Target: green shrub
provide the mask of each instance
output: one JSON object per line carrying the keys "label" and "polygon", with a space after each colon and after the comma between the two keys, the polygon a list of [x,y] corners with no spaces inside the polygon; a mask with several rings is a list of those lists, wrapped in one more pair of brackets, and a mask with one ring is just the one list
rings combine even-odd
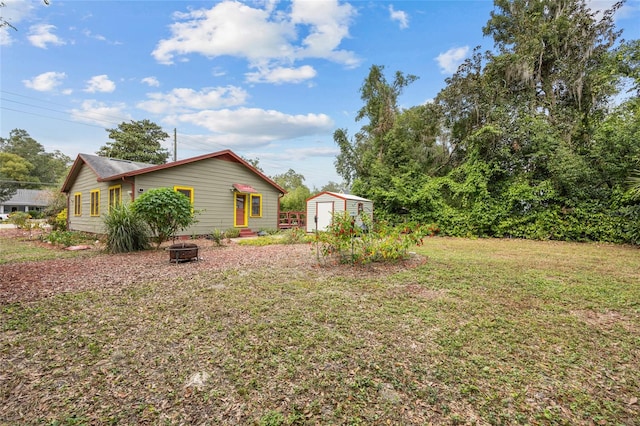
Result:
{"label": "green shrub", "polygon": [[260,227],[259,232],[263,233],[267,235],[275,235],[280,233],[280,230],[276,228],[261,228]]}
{"label": "green shrub", "polygon": [[43,212],[38,210],[29,210],[28,213],[31,217],[33,219],[42,219],[44,216]]}
{"label": "green shrub", "polygon": [[87,241],[87,235],[82,233],[70,231],[60,230],[52,230],[48,235],[43,235],[42,240],[51,243],[55,245],[60,245],[64,247],[67,247],[80,244]]}
{"label": "green shrub", "polygon": [[415,245],[421,245],[424,237],[436,235],[440,231],[435,225],[423,226],[415,224],[398,226],[392,226],[384,222],[378,223],[374,226],[368,216],[362,216],[363,227],[357,226],[354,219],[346,213],[334,214],[331,223],[325,232],[318,233],[316,237],[317,252],[319,257],[319,261],[326,261],[330,259],[335,259],[340,263],[366,264],[373,262],[387,262],[400,260],[408,257],[409,249]]}
{"label": "green shrub", "polygon": [[226,236],[224,231],[218,229],[214,229],[209,236],[209,238],[213,241],[216,246],[223,246]]}
{"label": "green shrub", "polygon": [[106,242],[107,250],[112,253],[122,253],[143,250],[148,248],[149,244],[149,229],[141,216],[132,209],[130,204],[122,204],[113,208],[103,217],[107,233],[107,238]]}
{"label": "green shrub", "polygon": [[134,201],[132,205],[132,210],[138,214],[146,222],[155,238],[156,238],[157,248],[165,241],[175,237],[177,232],[185,229],[196,222],[195,217],[196,212],[194,211],[189,198],[183,194],[170,188],[155,188],[145,192]]}
{"label": "green shrub", "polygon": [[227,237],[228,238],[238,238],[240,235],[240,229],[238,228],[230,228],[226,230],[225,229],[224,233]]}
{"label": "green shrub", "polygon": [[9,222],[13,223],[15,225],[20,229],[27,229],[29,225],[29,221],[31,217],[28,213],[24,212],[13,212],[9,217]]}
{"label": "green shrub", "polygon": [[297,244],[304,243],[308,241],[306,231],[301,228],[291,228],[285,231],[284,231],[282,239],[281,239],[283,244]]}
{"label": "green shrub", "polygon": [[48,222],[51,226],[53,230],[62,230],[62,231],[66,230],[67,226],[67,210],[66,208],[61,211],[54,217],[50,217],[48,221]]}

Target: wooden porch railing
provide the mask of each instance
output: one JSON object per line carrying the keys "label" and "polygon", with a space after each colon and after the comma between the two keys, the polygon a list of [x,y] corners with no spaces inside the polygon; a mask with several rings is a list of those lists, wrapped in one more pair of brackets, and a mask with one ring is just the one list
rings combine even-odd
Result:
{"label": "wooden porch railing", "polygon": [[294,211],[290,211],[286,212],[280,212],[279,223],[279,229],[302,228],[306,228],[306,212]]}

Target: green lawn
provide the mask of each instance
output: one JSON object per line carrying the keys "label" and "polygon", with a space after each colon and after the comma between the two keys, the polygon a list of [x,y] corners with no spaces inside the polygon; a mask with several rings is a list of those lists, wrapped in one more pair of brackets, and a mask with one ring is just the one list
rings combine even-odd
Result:
{"label": "green lawn", "polygon": [[268,425],[311,424],[511,424],[636,425],[640,416],[640,250],[631,247],[510,240],[476,240],[432,238],[416,250],[429,258],[423,266],[393,275],[354,274],[349,265],[342,270],[319,268],[294,271],[277,267],[202,273],[197,278],[175,282],[150,282],[116,290],[66,294],[36,302],[0,306],[0,424],[245,424]]}

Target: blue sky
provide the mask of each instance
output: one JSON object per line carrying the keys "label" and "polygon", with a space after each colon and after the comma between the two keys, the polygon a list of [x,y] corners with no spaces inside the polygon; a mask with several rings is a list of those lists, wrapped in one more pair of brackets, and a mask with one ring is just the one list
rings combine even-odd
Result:
{"label": "blue sky", "polygon": [[[124,121],[148,119],[160,125],[170,135],[177,128],[178,160],[227,148],[247,158],[258,158],[266,174],[271,176],[292,169],[305,176],[307,186],[321,188],[328,181],[341,181],[332,165],[338,150],[331,137],[337,128],[347,128],[351,136],[362,126],[354,120],[361,103],[359,89],[371,65],[383,65],[390,81],[396,70],[419,76],[400,99],[401,106],[409,107],[430,101],[476,45],[490,50],[493,41],[481,35],[494,3],[488,0],[410,1],[354,1],[306,0],[287,2],[274,0],[238,1],[86,1],[50,0],[48,7],[41,1],[6,0],[0,14],[19,30],[0,28],[0,136],[7,137],[12,129],[23,128],[49,151],[59,150],[73,159],[79,153],[93,153],[109,141],[106,130]],[[630,0],[618,14],[616,24],[626,39],[640,38],[640,0]],[[614,1],[590,1],[593,10],[608,8]],[[171,139],[164,145],[173,152]]]}

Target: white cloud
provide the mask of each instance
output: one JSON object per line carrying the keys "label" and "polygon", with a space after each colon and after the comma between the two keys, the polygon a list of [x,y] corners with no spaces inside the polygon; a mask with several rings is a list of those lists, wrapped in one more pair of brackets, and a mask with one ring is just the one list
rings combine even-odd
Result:
{"label": "white cloud", "polygon": [[[604,11],[609,9],[616,4],[620,0],[587,0],[586,2],[588,7],[594,12],[596,13],[596,19],[601,19]],[[626,2],[616,13],[614,16],[614,19],[619,19],[628,18],[632,16],[637,13],[640,13],[640,4],[637,2]]]}
{"label": "white cloud", "polygon": [[[225,0],[208,9],[200,9],[174,15],[176,22],[170,26],[171,37],[159,41],[152,55],[159,63],[172,64],[177,56],[199,54],[211,58],[224,55],[245,58],[251,67],[259,70],[249,75],[261,81],[271,73],[270,69],[297,69],[291,65],[297,61],[312,58],[326,59],[351,67],[359,66],[360,60],[353,52],[339,49],[340,42],[349,35],[349,26],[356,13],[354,8],[348,4],[339,4],[337,0],[319,1],[294,0],[290,11],[275,10],[275,2],[269,2],[262,8],[254,7],[235,1]],[[300,82],[300,72],[291,74],[294,82]],[[304,39],[298,41],[298,34],[305,34]]]}
{"label": "white cloud", "polygon": [[194,113],[184,114],[173,117],[177,122],[190,123],[207,129],[217,135],[212,136],[211,140],[221,144],[247,146],[266,145],[273,141],[292,139],[327,132],[333,130],[334,124],[330,117],[324,114],[289,115],[278,111],[253,108],[238,108],[240,109],[207,110]]}
{"label": "white cloud", "polygon": [[141,80],[141,82],[146,84],[151,87],[158,87],[161,85],[160,84],[157,78],[153,76],[149,76],[151,77],[146,77]]}
{"label": "white cloud", "polygon": [[93,77],[87,81],[87,87],[83,90],[89,93],[104,92],[109,93],[114,91],[116,87],[115,83],[109,79],[107,75],[99,75]]}
{"label": "white cloud", "polygon": [[127,106],[123,103],[118,103],[110,105],[94,100],[85,100],[79,109],[72,109],[70,113],[73,119],[86,123],[97,124],[103,126],[111,126],[115,127],[115,123],[132,120],[131,116],[124,112]]}
{"label": "white cloud", "polygon": [[38,91],[45,92],[51,91],[53,90],[62,84],[62,80],[66,78],[66,73],[62,72],[46,72],[37,76],[30,80],[23,80],[24,85],[28,88]]}
{"label": "white cloud", "polygon": [[295,37],[294,28],[285,22],[270,21],[268,11],[253,8],[235,1],[224,1],[209,9],[201,9],[174,15],[176,18],[185,21],[175,23],[170,26],[172,37],[160,41],[152,54],[159,62],[167,64],[173,63],[174,56],[195,53],[210,57],[225,55],[244,57],[252,61],[263,61],[276,56],[288,58],[293,52],[287,39]]}
{"label": "white cloud", "polygon": [[456,72],[459,65],[463,62],[467,55],[469,51],[468,45],[463,47],[453,48],[443,53],[439,54],[436,58],[436,60],[441,69],[441,74],[452,74]]}
{"label": "white cloud", "polygon": [[[1,10],[3,19],[17,29],[20,27],[20,22],[27,18],[34,6],[28,0],[3,0],[4,6]],[[8,26],[4,27],[0,28],[0,46],[10,46],[14,41],[13,36],[17,32]]]}
{"label": "white cloud", "polygon": [[137,107],[146,111],[158,114],[167,113],[175,114],[185,112],[191,110],[199,110],[217,108],[222,108],[241,105],[245,103],[248,96],[247,92],[241,88],[233,86],[228,86],[224,87],[207,88],[197,91],[187,88],[177,88],[167,93],[151,93],[147,94],[148,100],[138,103]]}
{"label": "white cloud", "polygon": [[282,154],[280,158],[287,160],[303,161],[304,160],[311,159],[319,157],[334,157],[338,155],[341,151],[336,147],[315,147],[311,147],[299,148],[295,148],[285,149]]}
{"label": "white cloud", "polygon": [[41,48],[46,49],[48,44],[59,45],[67,44],[56,35],[52,32],[57,28],[53,25],[47,24],[38,24],[30,27],[29,32],[28,39],[32,45]]}
{"label": "white cloud", "polygon": [[288,83],[299,83],[314,78],[317,74],[314,68],[308,65],[306,65],[296,68],[292,68],[278,67],[270,69],[269,68],[246,74],[247,81],[255,83],[271,83],[275,84]]}
{"label": "white cloud", "polygon": [[82,34],[86,36],[88,38],[94,39],[112,45],[121,45],[124,43],[117,41],[112,41],[108,39],[104,36],[100,34],[95,34],[89,30],[88,29],[84,29],[83,31],[82,29]]}
{"label": "white cloud", "polygon": [[339,4],[338,0],[320,1],[294,0],[292,6],[291,19],[292,23],[308,25],[309,34],[302,42],[304,48],[298,51],[296,57],[301,58],[325,58],[345,65],[349,67],[353,67],[359,65],[359,60],[352,51],[336,50],[344,38],[349,37],[349,26],[357,11],[347,3]]}
{"label": "white cloud", "polygon": [[409,27],[408,20],[409,22],[409,17],[407,13],[403,11],[398,11],[394,10],[393,5],[390,5],[389,8],[390,19],[393,21],[397,21],[398,22],[401,29],[405,29]]}

